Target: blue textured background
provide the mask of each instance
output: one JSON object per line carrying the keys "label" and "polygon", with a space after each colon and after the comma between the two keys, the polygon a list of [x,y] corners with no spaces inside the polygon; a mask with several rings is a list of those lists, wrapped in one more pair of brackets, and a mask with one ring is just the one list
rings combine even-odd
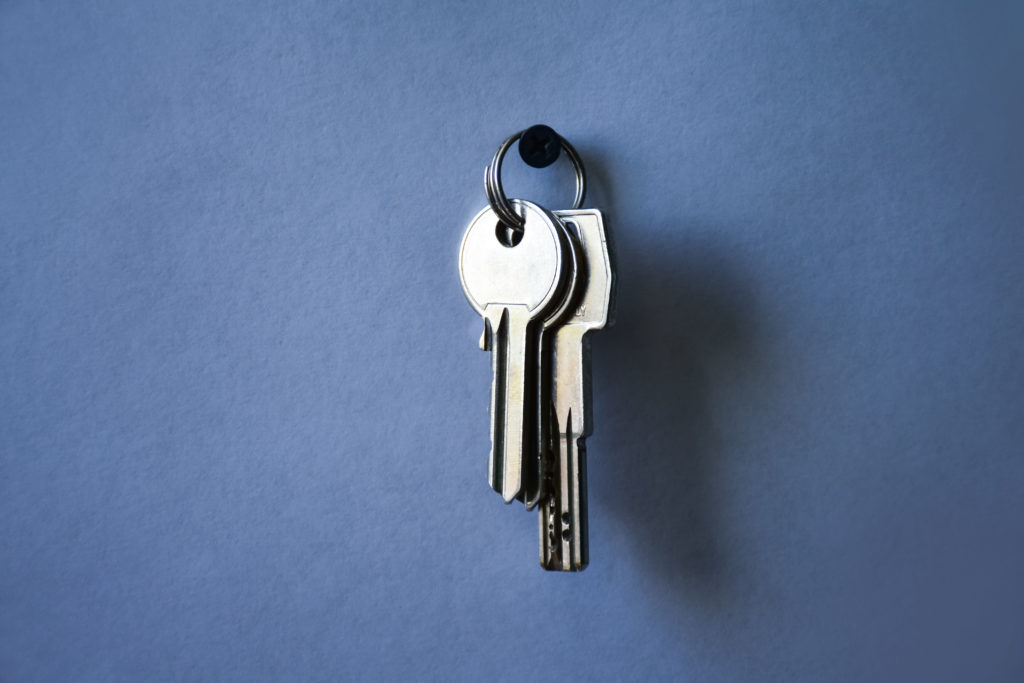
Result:
{"label": "blue textured background", "polygon": [[[523,3],[132,2],[44,3],[9,0],[0,5],[0,674],[2,682],[363,680],[1024,681],[1024,284],[1023,12],[968,2],[527,4]],[[504,135],[545,121],[574,141],[592,170],[591,204],[606,210],[619,252],[619,324],[595,337],[596,432],[590,441],[592,566],[582,575],[551,575],[537,568],[535,515],[503,504],[487,487],[489,361],[475,346],[481,326],[459,289],[455,251],[466,223],[483,205],[482,169]],[[567,164],[533,172],[512,156],[505,176],[508,191],[559,208],[572,194]]]}

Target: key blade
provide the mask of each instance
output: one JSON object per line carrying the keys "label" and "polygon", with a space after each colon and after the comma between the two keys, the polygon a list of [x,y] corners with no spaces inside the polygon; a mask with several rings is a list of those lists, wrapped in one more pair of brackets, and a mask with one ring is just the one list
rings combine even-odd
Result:
{"label": "key blade", "polygon": [[491,420],[491,447],[488,464],[488,480],[492,489],[501,494],[504,480],[505,437],[506,431],[505,426],[506,412],[504,406],[506,398],[505,380],[506,376],[505,372],[507,353],[506,336],[500,333],[506,325],[507,313],[503,310],[498,313],[496,323],[490,311],[484,313],[484,331],[480,346],[482,350],[489,350],[491,354],[493,377],[492,381],[490,414]]}
{"label": "key blade", "polygon": [[491,487],[501,494],[504,501],[508,504],[518,496],[522,487],[522,469],[524,461],[532,457],[532,420],[529,403],[524,400],[536,385],[536,368],[532,365],[531,314],[525,306],[511,305],[489,305],[484,316],[494,331],[491,340],[492,364],[494,374],[492,388],[492,447],[489,470]]}
{"label": "key blade", "polygon": [[546,570],[571,572],[582,571],[589,563],[589,558],[585,438],[573,436],[574,429],[571,414],[566,423],[558,427],[562,434],[558,440],[558,460],[555,466],[558,476],[554,478],[552,490],[539,514],[540,526],[540,564]]}
{"label": "key blade", "polygon": [[[592,433],[592,389],[589,338],[587,334],[591,329],[584,325],[567,325],[557,331],[553,340],[553,403],[558,435],[572,434],[578,437],[586,436]],[[564,431],[572,428],[571,432]]]}

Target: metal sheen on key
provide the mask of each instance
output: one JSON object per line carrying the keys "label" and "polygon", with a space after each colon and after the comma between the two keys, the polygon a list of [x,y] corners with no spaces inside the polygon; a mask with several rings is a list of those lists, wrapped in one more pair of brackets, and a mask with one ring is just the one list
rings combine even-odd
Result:
{"label": "metal sheen on key", "polygon": [[573,313],[558,327],[553,340],[553,410],[557,443],[552,461],[551,493],[539,512],[541,565],[548,570],[581,571],[589,562],[587,519],[587,495],[585,438],[593,432],[592,418],[589,332],[603,328],[609,322],[613,304],[613,267],[601,213],[596,210],[555,211],[557,217],[577,234],[587,266],[587,271],[578,286],[579,296],[575,298]]}
{"label": "metal sheen on key", "polygon": [[562,231],[566,242],[564,254],[567,280],[562,303],[555,308],[544,321],[539,331],[537,363],[538,371],[538,383],[534,405],[537,428],[537,446],[536,453],[539,457],[531,470],[530,487],[524,488],[523,502],[528,510],[532,510],[547,493],[548,475],[551,459],[557,451],[553,448],[552,435],[557,433],[557,429],[552,431],[553,382],[553,340],[562,323],[571,311],[582,281],[585,264],[580,246],[574,232],[567,229],[562,221],[558,220],[559,227]]}
{"label": "metal sheen on key", "polygon": [[[591,380],[588,332],[610,325],[614,293],[614,268],[602,215],[597,209],[580,209],[585,195],[585,170],[577,152],[568,142],[546,126],[535,126],[505,139],[485,172],[485,190],[490,205],[473,219],[463,238],[459,256],[460,277],[466,297],[485,322],[480,347],[492,353],[490,485],[508,503],[518,498],[529,509],[538,507],[541,566],[548,570],[581,571],[589,562],[587,528],[586,437],[592,433]],[[520,144],[522,158],[535,168],[551,164],[563,150],[575,169],[577,187],[572,209],[552,212],[526,200],[508,200],[501,185],[501,164],[508,149],[519,139],[530,140],[527,153]]]}
{"label": "metal sheen on key", "polygon": [[506,246],[499,236],[507,227],[490,207],[479,213],[466,231],[460,252],[460,273],[465,296],[486,322],[480,346],[491,351],[494,376],[492,387],[492,446],[489,469],[490,484],[508,503],[520,495],[523,481],[523,462],[532,462],[536,447],[533,397],[537,386],[538,325],[552,308],[561,303],[565,285],[564,234],[556,219],[543,209],[528,202],[516,202],[524,219],[522,238],[513,246]]}

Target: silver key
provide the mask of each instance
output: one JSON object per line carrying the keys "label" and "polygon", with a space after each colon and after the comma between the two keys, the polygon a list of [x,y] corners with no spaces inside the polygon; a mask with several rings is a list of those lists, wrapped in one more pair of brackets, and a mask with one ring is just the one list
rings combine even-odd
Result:
{"label": "silver key", "polygon": [[551,490],[539,512],[541,565],[548,570],[581,571],[590,562],[588,553],[585,438],[592,433],[591,376],[588,331],[604,328],[610,319],[613,303],[614,272],[601,214],[599,210],[572,210],[554,212],[571,230],[575,228],[584,256],[586,271],[580,279],[579,293],[574,314],[558,327],[553,337],[553,408],[558,444],[551,465]]}
{"label": "silver key", "polygon": [[539,333],[537,363],[538,372],[537,397],[535,403],[536,447],[534,460],[524,473],[524,485],[522,499],[528,511],[532,510],[547,493],[547,478],[546,473],[557,450],[552,447],[554,443],[552,436],[558,433],[552,414],[553,388],[553,333],[565,319],[577,297],[577,286],[581,269],[583,254],[575,233],[558,220],[559,226],[563,233],[565,241],[564,259],[567,279],[562,302],[554,308],[543,322]]}
{"label": "silver key", "polygon": [[514,210],[526,219],[521,240],[513,246],[506,246],[499,238],[499,232],[506,230],[490,206],[478,214],[465,233],[460,251],[459,266],[464,293],[472,306],[485,319],[481,348],[491,351],[493,371],[491,411],[491,451],[489,461],[489,482],[508,504],[521,494],[523,482],[523,462],[536,459],[536,428],[533,404],[537,395],[537,356],[540,324],[551,310],[562,302],[566,281],[564,234],[556,219],[544,209],[529,202],[513,200]]}

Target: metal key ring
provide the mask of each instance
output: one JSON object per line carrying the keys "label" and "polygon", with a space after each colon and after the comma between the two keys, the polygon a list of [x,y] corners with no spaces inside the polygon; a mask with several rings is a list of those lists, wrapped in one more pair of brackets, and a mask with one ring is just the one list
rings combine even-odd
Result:
{"label": "metal key ring", "polygon": [[[502,222],[515,230],[522,231],[525,225],[525,219],[513,210],[504,192],[500,176],[501,166],[506,153],[525,131],[519,131],[506,139],[498,149],[491,163],[485,170],[485,190],[490,205]],[[574,148],[564,137],[559,136],[561,148],[566,152],[574,168],[576,179],[576,192],[572,209],[581,209],[586,191],[586,177],[583,162]]]}

